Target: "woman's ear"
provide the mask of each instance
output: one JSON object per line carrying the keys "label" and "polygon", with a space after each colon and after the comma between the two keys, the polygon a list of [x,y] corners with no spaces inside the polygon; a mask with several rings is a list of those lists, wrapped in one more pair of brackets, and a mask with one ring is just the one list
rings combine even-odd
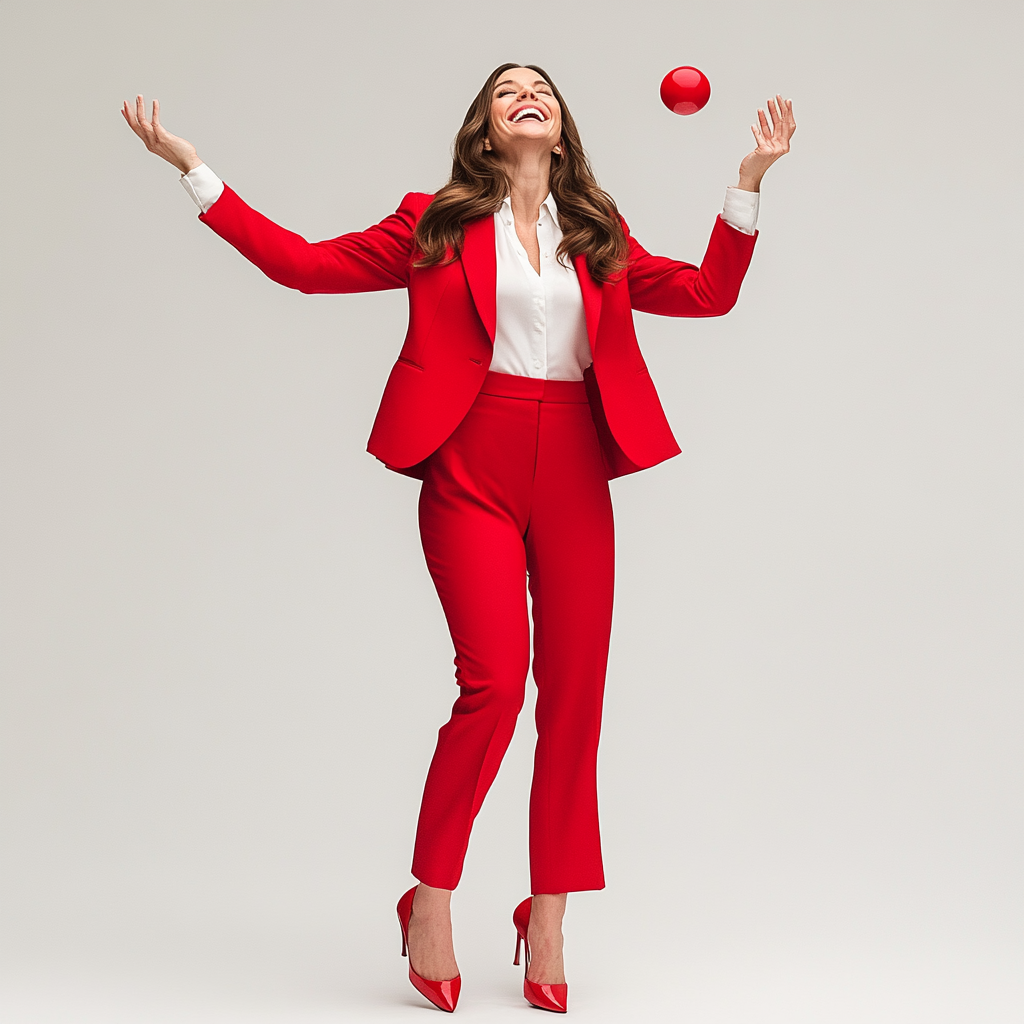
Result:
{"label": "woman's ear", "polygon": [[491,151],[491,146],[489,138],[485,137],[483,141],[483,151]]}

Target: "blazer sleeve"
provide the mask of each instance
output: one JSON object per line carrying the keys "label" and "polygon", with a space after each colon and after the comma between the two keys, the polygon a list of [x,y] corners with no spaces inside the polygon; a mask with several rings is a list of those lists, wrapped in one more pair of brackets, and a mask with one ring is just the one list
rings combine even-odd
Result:
{"label": "blazer sleeve", "polygon": [[347,293],[402,288],[408,285],[413,255],[413,234],[418,217],[429,201],[429,197],[414,193],[407,194],[396,212],[365,231],[348,233],[332,239],[311,243],[301,236],[280,226],[250,207],[226,184],[220,197],[200,219],[275,282],[306,293]]}
{"label": "blazer sleeve", "polygon": [[632,308],[659,315],[682,317],[706,317],[723,315],[733,308],[737,300],[741,284],[751,259],[757,235],[748,235],[730,226],[718,216],[705,255],[699,267],[664,257],[651,255],[632,236],[623,220],[629,246],[627,280]]}

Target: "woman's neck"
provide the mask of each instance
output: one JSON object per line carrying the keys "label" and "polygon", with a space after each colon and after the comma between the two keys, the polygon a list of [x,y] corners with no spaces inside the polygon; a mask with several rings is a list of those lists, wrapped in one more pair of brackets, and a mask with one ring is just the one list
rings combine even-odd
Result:
{"label": "woman's neck", "polygon": [[517,222],[532,225],[538,221],[541,203],[548,196],[551,158],[550,151],[517,154],[520,158],[514,163],[506,163],[505,169],[511,183],[511,202],[513,214]]}

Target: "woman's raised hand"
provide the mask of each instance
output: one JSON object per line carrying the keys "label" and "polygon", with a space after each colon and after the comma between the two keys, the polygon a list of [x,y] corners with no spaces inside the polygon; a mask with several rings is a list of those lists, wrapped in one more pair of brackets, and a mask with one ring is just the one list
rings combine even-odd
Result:
{"label": "woman's raised hand", "polygon": [[758,147],[745,157],[740,165],[738,187],[743,190],[758,192],[762,176],[774,162],[789,151],[791,138],[796,129],[792,100],[783,100],[780,94],[774,100],[769,99],[767,104],[771,122],[763,109],[758,109],[758,124],[750,127]]}
{"label": "woman's raised hand", "polygon": [[134,111],[125,100],[121,112],[131,128],[142,140],[149,151],[168,161],[185,174],[202,163],[191,143],[170,133],[159,122],[159,101],[154,99],[152,106],[152,120],[146,120],[144,97],[140,94],[136,98]]}

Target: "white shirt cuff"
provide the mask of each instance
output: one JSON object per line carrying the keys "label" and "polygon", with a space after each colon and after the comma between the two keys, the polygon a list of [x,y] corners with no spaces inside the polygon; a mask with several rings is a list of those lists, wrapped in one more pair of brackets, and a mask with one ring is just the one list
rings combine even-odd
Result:
{"label": "white shirt cuff", "polygon": [[219,198],[224,188],[224,183],[206,164],[202,163],[181,177],[181,183],[198,207],[202,213],[206,213]]}
{"label": "white shirt cuff", "polygon": [[727,190],[721,217],[727,224],[744,233],[751,235],[755,233],[759,207],[759,192],[751,192],[730,186]]}

